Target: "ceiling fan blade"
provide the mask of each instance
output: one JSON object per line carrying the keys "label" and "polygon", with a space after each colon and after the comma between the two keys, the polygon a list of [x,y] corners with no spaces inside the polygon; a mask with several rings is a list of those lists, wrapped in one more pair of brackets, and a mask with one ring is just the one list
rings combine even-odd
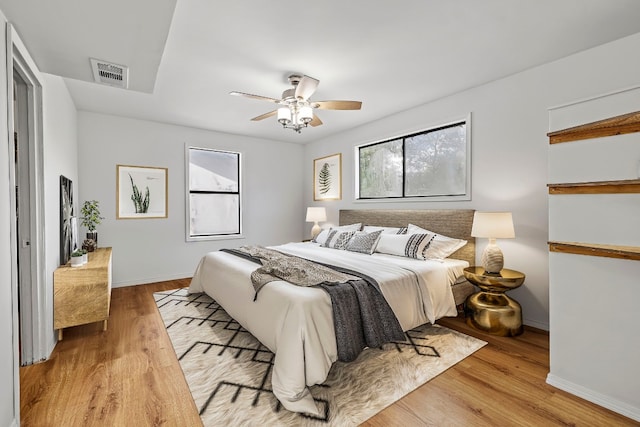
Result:
{"label": "ceiling fan blade", "polygon": [[312,121],[308,123],[313,127],[315,127],[323,124],[323,122],[319,119],[317,115],[314,114],[313,117]]}
{"label": "ceiling fan blade", "polygon": [[301,98],[306,101],[316,90],[319,83],[317,79],[304,75],[296,87],[295,94],[295,98]]}
{"label": "ceiling fan blade", "polygon": [[330,101],[317,101],[312,102],[312,106],[317,109],[334,110],[361,110],[362,101],[333,100]]}
{"label": "ceiling fan blade", "polygon": [[259,100],[263,100],[276,103],[278,103],[281,101],[278,99],[257,95],[246,93],[234,91],[233,91],[228,94],[235,96],[241,96]]}
{"label": "ceiling fan blade", "polygon": [[277,111],[278,110],[274,110],[269,112],[258,116],[251,119],[251,121],[259,121],[273,116],[276,115]]}

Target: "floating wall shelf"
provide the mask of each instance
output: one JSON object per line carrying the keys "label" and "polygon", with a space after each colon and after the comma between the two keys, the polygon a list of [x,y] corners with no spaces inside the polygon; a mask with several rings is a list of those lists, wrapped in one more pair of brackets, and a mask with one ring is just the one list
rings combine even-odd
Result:
{"label": "floating wall shelf", "polygon": [[562,242],[548,241],[550,252],[555,252],[584,255],[633,260],[640,260],[640,247],[603,244],[596,244],[573,242]]}
{"label": "floating wall shelf", "polygon": [[573,183],[567,183],[547,184],[549,194],[607,194],[640,193],[640,179],[634,179],[630,180],[604,181]]}
{"label": "floating wall shelf", "polygon": [[549,143],[552,144],[588,139],[640,132],[640,111],[639,111],[594,122],[570,128],[548,133]]}

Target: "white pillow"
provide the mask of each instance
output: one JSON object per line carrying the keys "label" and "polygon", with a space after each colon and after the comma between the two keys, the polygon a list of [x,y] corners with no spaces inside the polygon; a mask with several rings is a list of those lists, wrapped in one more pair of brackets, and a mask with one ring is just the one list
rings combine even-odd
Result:
{"label": "white pillow", "polygon": [[415,234],[429,232],[432,232],[416,225],[409,223],[407,229],[407,234]]}
{"label": "white pillow", "polygon": [[406,234],[407,228],[405,227],[392,227],[372,226],[366,225],[363,227],[363,231],[370,233],[376,231],[382,231],[382,234]]}
{"label": "white pillow", "polygon": [[322,229],[320,232],[312,241],[321,245],[322,245],[326,242],[330,229]]}
{"label": "white pillow", "polygon": [[336,227],[332,227],[328,229],[322,229],[320,233],[316,237],[313,241],[321,245],[325,245],[330,230],[351,231],[360,231],[362,224],[360,223],[353,224]]}
{"label": "white pillow", "polygon": [[466,245],[468,241],[464,240],[446,238],[449,240],[443,240],[435,238],[434,238],[429,247],[425,251],[424,255],[426,259],[444,259],[449,257],[459,249]]}
{"label": "white pillow", "polygon": [[320,246],[337,249],[346,249],[347,245],[352,237],[357,231],[344,231],[333,229],[331,229],[325,242],[325,243]]}
{"label": "white pillow", "polygon": [[353,223],[355,224],[344,225],[332,228],[337,229],[341,231],[360,231],[362,228],[362,223]]}
{"label": "white pillow", "polygon": [[435,233],[425,233],[423,234],[414,234],[410,235],[406,234],[397,235],[391,234],[381,234],[375,252],[407,257],[424,260],[425,259],[424,254],[425,249],[432,241],[435,236]]}
{"label": "white pillow", "polygon": [[357,231],[351,238],[346,246],[346,250],[356,252],[368,254],[372,254],[377,246],[380,237],[383,232],[382,230],[374,231],[370,233],[364,231]]}
{"label": "white pillow", "polygon": [[[457,239],[434,233],[435,236],[430,245],[426,249],[424,255],[426,259],[443,259],[448,257],[468,243],[466,240]],[[433,232],[412,224],[408,224],[408,229],[407,234],[428,233],[433,233]]]}

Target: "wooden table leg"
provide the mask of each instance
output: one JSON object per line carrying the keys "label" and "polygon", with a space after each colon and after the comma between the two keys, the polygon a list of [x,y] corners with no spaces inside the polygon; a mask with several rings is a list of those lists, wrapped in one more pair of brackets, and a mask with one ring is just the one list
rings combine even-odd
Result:
{"label": "wooden table leg", "polygon": [[103,331],[106,331],[107,329],[107,320],[106,318],[103,322]]}
{"label": "wooden table leg", "polygon": [[63,338],[63,328],[59,328],[61,329],[58,329],[58,341],[61,341]]}

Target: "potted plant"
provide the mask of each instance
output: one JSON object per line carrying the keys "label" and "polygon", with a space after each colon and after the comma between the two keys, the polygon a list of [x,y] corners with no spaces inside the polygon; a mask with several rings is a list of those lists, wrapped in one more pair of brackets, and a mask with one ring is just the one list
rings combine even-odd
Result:
{"label": "potted plant", "polygon": [[82,252],[82,264],[87,264],[88,260],[88,255],[87,250],[83,249],[79,250]]}
{"label": "potted plant", "polygon": [[79,267],[83,265],[83,254],[81,250],[76,250],[71,253],[70,263],[71,267]]}
{"label": "potted plant", "polygon": [[99,203],[97,200],[89,200],[84,202],[81,209],[82,217],[81,216],[82,225],[88,229],[88,231],[86,235],[87,239],[92,239],[95,243],[95,247],[97,247],[98,237],[96,230],[96,226],[99,225],[104,217],[100,216]]}

